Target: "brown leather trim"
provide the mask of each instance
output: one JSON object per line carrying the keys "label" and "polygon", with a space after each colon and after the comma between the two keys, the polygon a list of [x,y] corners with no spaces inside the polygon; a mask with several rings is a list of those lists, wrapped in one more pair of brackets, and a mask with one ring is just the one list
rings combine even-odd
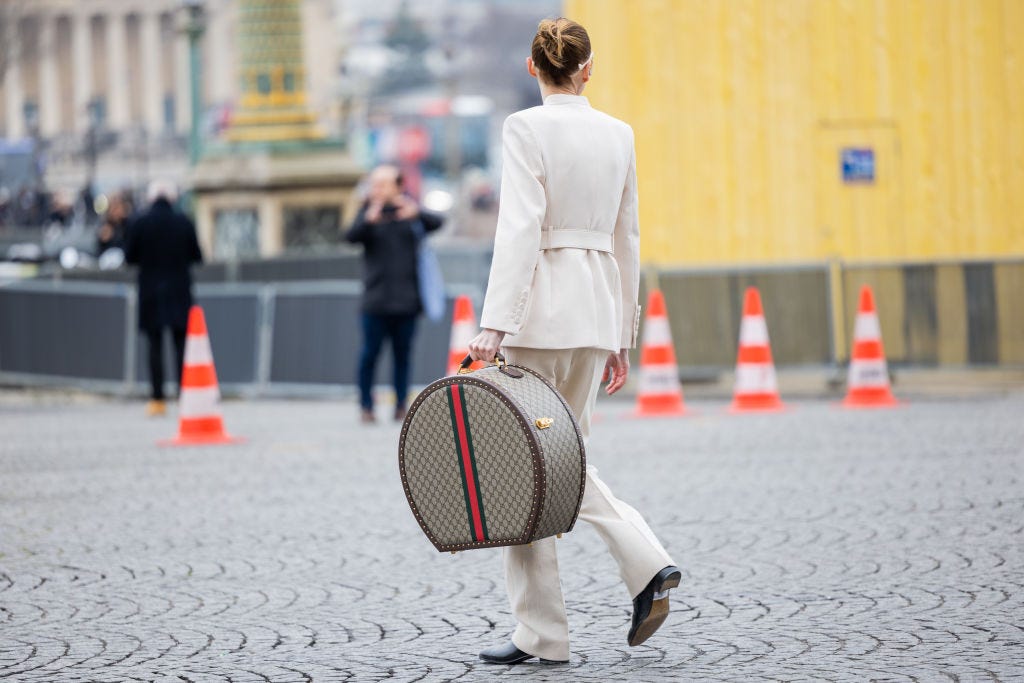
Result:
{"label": "brown leather trim", "polygon": [[523,373],[518,369],[514,366],[503,365],[498,371],[514,379],[519,379],[524,377]]}
{"label": "brown leather trim", "polygon": [[585,490],[587,473],[586,470],[586,451],[582,434],[577,420],[571,408],[560,393],[549,380],[537,372],[525,366],[512,366],[528,372],[536,377],[546,384],[559,399],[563,405],[573,425],[579,444],[581,456],[581,481],[579,498],[576,511],[568,528],[562,533],[567,533],[573,529],[582,505],[582,500]]}
{"label": "brown leather trim", "polygon": [[[468,374],[444,377],[428,385],[417,397],[409,408],[402,426],[399,444],[399,462],[400,474],[406,499],[420,527],[437,550],[441,552],[524,544],[531,541],[541,516],[546,482],[542,449],[525,415],[519,406],[494,385]],[[413,500],[406,475],[404,454],[406,438],[412,419],[420,405],[432,394],[452,384],[478,386],[494,395],[512,411],[527,438],[531,450],[534,473],[533,502],[524,535],[511,541],[476,541],[465,544],[443,544],[438,541],[426,526]]]}

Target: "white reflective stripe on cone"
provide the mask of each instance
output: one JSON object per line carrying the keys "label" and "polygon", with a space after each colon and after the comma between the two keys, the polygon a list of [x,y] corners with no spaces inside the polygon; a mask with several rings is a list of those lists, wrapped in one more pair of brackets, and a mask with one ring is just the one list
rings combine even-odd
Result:
{"label": "white reflective stripe on cone", "polygon": [[643,346],[664,346],[671,345],[671,332],[668,318],[664,316],[658,316],[654,317],[648,317],[644,323],[642,336]]}
{"label": "white reflective stripe on cone", "polygon": [[186,343],[184,355],[184,365],[209,365],[213,363],[212,352],[208,336],[202,335],[191,335],[186,337]]}
{"label": "white reflective stripe on cone", "polygon": [[855,320],[854,340],[873,340],[881,338],[881,333],[879,321],[877,313],[858,313]]}
{"label": "white reflective stripe on cone", "polygon": [[179,417],[186,418],[216,416],[220,414],[218,406],[219,400],[219,389],[215,387],[194,389],[186,389],[182,391],[179,401]]}
{"label": "white reflective stripe on cone", "polygon": [[761,363],[739,363],[736,368],[735,393],[747,393],[776,392],[777,387],[775,370],[773,364]]}
{"label": "white reflective stripe on cone", "polygon": [[868,387],[883,387],[888,386],[889,380],[886,361],[882,359],[873,359],[869,360],[854,360],[850,365],[848,377],[848,384],[849,388]]}
{"label": "white reflective stripe on cone", "polygon": [[644,326],[643,346],[671,346],[672,342],[672,333],[668,326],[668,318],[659,315],[657,318],[648,318]]}
{"label": "white reflective stripe on cone", "polygon": [[745,316],[741,319],[740,340],[740,346],[765,346],[769,345],[769,340],[765,317],[759,315],[757,316]]}
{"label": "white reflective stripe on cone", "polygon": [[673,365],[663,364],[644,366],[641,371],[638,393],[642,395],[653,394],[674,394],[680,392],[680,386],[677,367]]}

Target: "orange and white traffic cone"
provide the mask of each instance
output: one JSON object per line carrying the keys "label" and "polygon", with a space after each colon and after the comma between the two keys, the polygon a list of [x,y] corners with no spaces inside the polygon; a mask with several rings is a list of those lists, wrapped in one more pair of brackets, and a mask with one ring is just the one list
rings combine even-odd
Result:
{"label": "orange and white traffic cone", "polygon": [[[447,375],[453,375],[458,373],[461,363],[469,353],[468,345],[476,335],[478,331],[476,320],[471,299],[465,295],[458,296],[454,303],[453,321],[450,334],[449,357]],[[472,370],[485,366],[482,362],[476,361],[471,366]]]}
{"label": "orange and white traffic cone", "polygon": [[745,293],[743,316],[741,322],[734,390],[734,398],[729,412],[773,411],[780,410],[784,407],[779,395],[766,322],[759,292],[756,287],[748,287]]}
{"label": "orange and white traffic cone", "polygon": [[643,329],[640,365],[640,382],[634,416],[667,416],[682,415],[686,413],[664,297],[661,291],[654,289],[649,294],[647,312]]}
{"label": "orange and white traffic cone", "polygon": [[220,396],[208,333],[203,312],[199,306],[195,305],[190,310],[189,315],[179,402],[179,433],[175,439],[160,442],[161,445],[199,445],[238,442],[242,440],[230,436],[225,432],[219,404]]}
{"label": "orange and white traffic cone", "polygon": [[853,350],[848,375],[848,392],[843,402],[843,406],[849,408],[889,407],[899,403],[891,392],[887,364],[884,352],[878,315],[875,307],[873,293],[869,286],[864,285],[860,291],[859,309],[855,321]]}

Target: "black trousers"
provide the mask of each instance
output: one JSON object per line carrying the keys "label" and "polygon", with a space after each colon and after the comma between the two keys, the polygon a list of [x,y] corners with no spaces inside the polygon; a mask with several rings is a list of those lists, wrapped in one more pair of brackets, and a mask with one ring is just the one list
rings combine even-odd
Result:
{"label": "black trousers", "polygon": [[[164,400],[164,376],[163,327],[149,327],[144,330],[148,344],[149,371],[151,386],[151,399],[156,400]],[[186,328],[170,328],[173,340],[177,373],[176,379],[179,392],[182,375],[186,334]]]}

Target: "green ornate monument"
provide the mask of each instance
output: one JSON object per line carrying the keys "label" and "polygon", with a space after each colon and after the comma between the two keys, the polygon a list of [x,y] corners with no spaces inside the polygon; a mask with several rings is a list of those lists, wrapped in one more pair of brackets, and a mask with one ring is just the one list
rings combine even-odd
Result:
{"label": "green ornate monument", "polygon": [[241,95],[240,108],[233,116],[227,139],[237,142],[268,142],[324,139],[325,135],[318,127],[314,116],[307,108],[306,82],[303,49],[303,29],[300,3],[296,0],[242,0],[239,4],[239,74]]}
{"label": "green ornate monument", "polygon": [[214,258],[270,257],[290,248],[318,248],[339,242],[346,217],[353,215],[353,190],[363,171],[347,156],[343,139],[328,136],[309,107],[305,64],[302,0],[235,0],[238,59],[239,97],[227,128],[219,142],[207,146],[193,172],[198,229],[204,245]]}

